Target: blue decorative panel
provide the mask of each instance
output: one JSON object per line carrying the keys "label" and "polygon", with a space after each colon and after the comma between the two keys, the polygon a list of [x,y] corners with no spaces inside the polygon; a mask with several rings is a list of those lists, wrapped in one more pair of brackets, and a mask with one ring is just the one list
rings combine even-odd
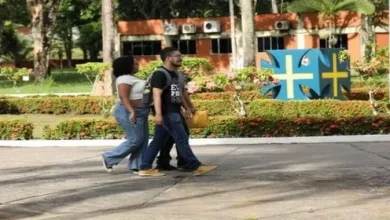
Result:
{"label": "blue decorative panel", "polygon": [[301,100],[325,98],[331,98],[344,99],[342,92],[342,88],[349,92],[351,84],[350,75],[347,62],[339,62],[338,55],[341,49],[298,49],[294,50],[273,50],[267,51],[270,58],[271,62],[261,60],[261,68],[272,69],[275,73],[274,77],[280,81],[279,85],[271,85],[261,90],[265,94],[271,91],[274,98],[284,100]]}

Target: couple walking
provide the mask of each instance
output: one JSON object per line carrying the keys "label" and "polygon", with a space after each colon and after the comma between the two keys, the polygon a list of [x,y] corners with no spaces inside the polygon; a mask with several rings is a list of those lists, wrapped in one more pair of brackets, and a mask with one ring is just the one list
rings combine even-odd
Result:
{"label": "couple walking", "polygon": [[[178,70],[182,64],[182,56],[178,50],[171,47],[167,47],[161,51],[161,58],[164,65],[156,70],[147,81],[140,79],[133,75],[138,71],[138,65],[136,60],[130,56],[117,58],[113,63],[113,72],[116,78],[116,82],[118,94],[120,101],[116,103],[114,115],[116,120],[126,133],[127,139],[113,150],[105,152],[102,156],[104,168],[109,172],[124,158],[130,155],[128,166],[129,169],[141,176],[162,176],[166,174],[159,172],[165,170],[167,171],[177,169],[170,165],[170,151],[175,142],[178,155],[178,168],[184,170],[191,171],[195,175],[205,174],[213,170],[218,166],[202,164],[193,153],[189,145],[189,131],[184,118],[181,112],[182,107],[185,108],[185,117],[191,117],[195,110],[184,87],[184,76]],[[149,82],[152,92],[154,107],[155,133],[152,142],[148,145],[149,136],[148,119],[150,108],[143,103],[143,99],[145,87],[148,88]],[[157,161],[157,166],[155,170],[152,167],[153,162],[160,150],[160,155]]]}

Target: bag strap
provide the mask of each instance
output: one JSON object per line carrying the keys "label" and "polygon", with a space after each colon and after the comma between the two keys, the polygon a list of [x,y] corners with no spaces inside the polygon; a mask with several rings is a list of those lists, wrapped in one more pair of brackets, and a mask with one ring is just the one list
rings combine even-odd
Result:
{"label": "bag strap", "polygon": [[165,68],[159,68],[155,71],[160,71],[164,73],[166,78],[166,84],[163,89],[164,90],[170,86],[172,82],[172,78],[169,73]]}
{"label": "bag strap", "polygon": [[[177,74],[178,78],[178,85],[181,91],[184,91],[185,89],[185,82],[186,80],[183,73],[179,71],[174,72]],[[160,71],[164,73],[167,80],[167,82],[163,89],[164,90],[170,86],[172,82],[172,78],[168,71],[164,68],[159,68],[154,71]],[[152,75],[151,73],[147,79],[147,85],[150,86],[152,77],[153,77],[154,73],[153,71]]]}
{"label": "bag strap", "polygon": [[167,82],[163,89],[164,90],[170,86],[172,82],[172,79],[169,73],[163,68],[159,68],[157,69],[153,72],[153,73],[149,75],[146,81],[147,83],[146,82],[147,87],[151,87],[151,81],[153,76],[156,71],[160,71],[164,73],[166,78]]}

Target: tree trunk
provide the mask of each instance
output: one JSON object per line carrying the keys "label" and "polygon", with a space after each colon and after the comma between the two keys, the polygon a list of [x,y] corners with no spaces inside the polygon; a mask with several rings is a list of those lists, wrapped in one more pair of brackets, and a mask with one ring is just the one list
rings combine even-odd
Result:
{"label": "tree trunk", "polygon": [[272,9],[272,13],[279,13],[278,7],[277,0],[271,0]]}
{"label": "tree trunk", "polygon": [[72,67],[72,58],[73,40],[73,35],[72,28],[69,28],[67,31],[66,39],[64,39],[64,44],[65,54],[67,61],[67,65],[69,68]]}
{"label": "tree trunk", "polygon": [[[168,35],[164,35],[163,37],[165,42],[165,47],[172,47],[172,37]],[[168,19],[162,19],[164,25],[165,24],[169,24],[170,22],[170,20]]]}
{"label": "tree trunk", "polygon": [[255,50],[255,39],[254,22],[254,18],[253,1],[251,0],[240,0],[241,14],[242,23],[243,39],[244,56],[243,59],[244,67],[253,66],[255,66],[256,55]]}
{"label": "tree trunk", "polygon": [[33,46],[33,57],[34,55],[33,63],[34,67],[33,72],[37,82],[42,81],[48,72],[49,70],[50,49],[56,20],[59,3],[60,0],[26,0],[27,6],[31,15]]}
{"label": "tree trunk", "polygon": [[370,61],[373,54],[375,50],[376,37],[374,23],[374,19],[373,15],[366,15],[362,14],[362,20],[361,18],[362,24],[361,23],[362,38],[362,42],[364,50],[363,52],[365,61]]}
{"label": "tree trunk", "polygon": [[231,60],[232,60],[230,68],[231,68],[231,70],[235,69],[237,60],[237,48],[236,43],[235,24],[235,17],[234,6],[234,2],[233,0],[229,0],[229,5],[230,23],[230,33],[232,48],[232,56]]}
{"label": "tree trunk", "polygon": [[242,23],[241,16],[237,16],[235,20],[235,34],[236,52],[236,64],[238,68],[242,68],[243,66],[244,47],[243,46],[243,36]]}
{"label": "tree trunk", "polygon": [[88,50],[85,48],[81,47],[81,48],[83,55],[83,61],[87,61],[88,59]]}
{"label": "tree trunk", "polygon": [[1,47],[2,43],[2,39],[3,29],[4,25],[3,20],[0,20],[0,55],[2,55],[1,52],[2,54],[2,49],[1,51],[2,45]]}
{"label": "tree trunk", "polygon": [[[114,10],[114,5],[113,0],[102,0],[102,26],[103,48],[103,63],[112,63],[113,59],[115,38]],[[113,95],[115,88],[113,85],[113,81],[112,70],[105,71],[105,73],[102,81],[96,81],[93,88],[92,94],[96,96],[109,96]],[[90,55],[92,59],[92,54],[90,54]]]}

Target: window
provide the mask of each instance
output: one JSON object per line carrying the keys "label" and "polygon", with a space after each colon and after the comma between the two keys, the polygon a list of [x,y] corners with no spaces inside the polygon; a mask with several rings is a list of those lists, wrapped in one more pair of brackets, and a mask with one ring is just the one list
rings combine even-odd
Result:
{"label": "window", "polygon": [[225,39],[212,39],[212,53],[215,54],[225,54],[232,53],[231,40],[232,39],[227,39],[223,38]]}
{"label": "window", "polygon": [[196,40],[177,40],[172,42],[172,46],[176,48],[183,54],[195,54],[197,53],[196,48]]}
{"label": "window", "polygon": [[264,52],[267,50],[285,49],[284,41],[284,37],[259,37],[258,40],[258,52]]}
{"label": "window", "polygon": [[160,53],[161,49],[161,41],[134,41],[130,42],[123,42],[123,54],[126,55],[144,56],[151,55],[157,55]]}
{"label": "window", "polygon": [[[341,48],[348,49],[348,35],[346,34],[341,34],[339,35],[335,35],[337,41],[336,45],[332,46],[332,48]],[[328,39],[320,39],[320,48],[329,48],[329,44]]]}

